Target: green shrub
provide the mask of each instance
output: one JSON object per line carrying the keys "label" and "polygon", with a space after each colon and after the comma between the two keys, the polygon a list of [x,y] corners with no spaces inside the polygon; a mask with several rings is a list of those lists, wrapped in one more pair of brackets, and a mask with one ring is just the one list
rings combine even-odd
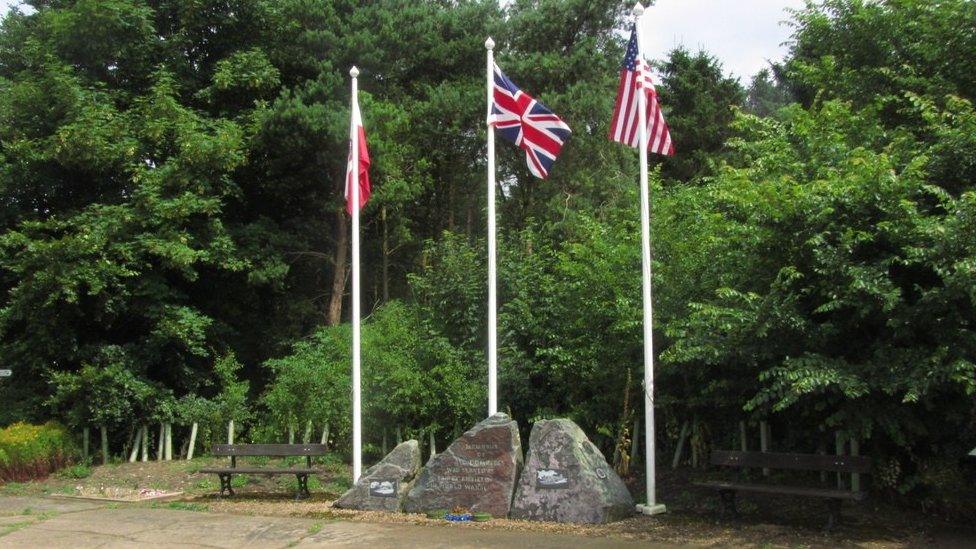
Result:
{"label": "green shrub", "polygon": [[16,423],[0,430],[0,480],[9,481],[23,481],[46,476],[68,464],[76,455],[76,449],[65,429],[56,423],[50,422],[43,425],[34,425],[23,423]]}
{"label": "green shrub", "polygon": [[92,472],[91,467],[85,463],[79,463],[65,468],[58,472],[58,476],[62,478],[75,479],[83,479],[89,477]]}

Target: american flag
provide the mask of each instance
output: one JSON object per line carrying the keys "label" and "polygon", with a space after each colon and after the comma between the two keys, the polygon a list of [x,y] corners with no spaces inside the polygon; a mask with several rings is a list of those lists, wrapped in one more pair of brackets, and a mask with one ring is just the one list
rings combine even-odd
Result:
{"label": "american flag", "polygon": [[639,146],[638,105],[638,90],[643,90],[646,96],[646,105],[648,150],[655,153],[670,156],[675,154],[668,127],[661,110],[649,67],[640,54],[637,41],[637,28],[635,23],[620,72],[620,79],[609,136],[612,141],[623,143],[635,148]]}
{"label": "american flag", "polygon": [[503,137],[525,151],[527,164],[532,174],[543,179],[547,177],[552,166],[571,130],[563,121],[544,105],[522,91],[495,64],[493,98],[489,123],[499,130]]}

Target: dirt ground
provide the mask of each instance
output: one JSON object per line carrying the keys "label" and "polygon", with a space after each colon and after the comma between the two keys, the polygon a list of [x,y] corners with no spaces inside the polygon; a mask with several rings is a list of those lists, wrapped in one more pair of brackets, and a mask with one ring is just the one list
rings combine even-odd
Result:
{"label": "dirt ground", "polygon": [[[830,534],[823,531],[827,510],[824,502],[791,497],[741,496],[739,520],[720,520],[716,494],[696,489],[689,483],[688,471],[665,471],[658,480],[659,499],[668,506],[668,513],[652,517],[640,516],[608,525],[584,526],[496,519],[486,523],[465,524],[466,528],[508,531],[547,532],[601,538],[654,541],[658,543],[703,546],[838,547],[914,547],[919,546],[976,547],[976,531],[972,522],[948,522],[876,498],[860,504],[844,503],[844,522]],[[215,475],[198,473],[199,468],[225,463],[220,459],[202,458],[190,462],[180,461],[113,464],[91,468],[91,475],[82,479],[56,475],[42,481],[0,485],[0,495],[19,496],[72,495],[122,488],[134,491],[145,489],[184,492],[179,502],[118,504],[128,506],[149,506],[233,514],[309,518],[327,521],[418,525],[433,528],[457,527],[448,523],[416,515],[363,512],[332,509],[330,504],[351,484],[347,466],[331,460],[319,465],[325,473],[310,479],[311,499],[294,501],[295,479],[283,476],[241,475],[235,479],[235,498],[221,498],[216,495],[219,485]]]}

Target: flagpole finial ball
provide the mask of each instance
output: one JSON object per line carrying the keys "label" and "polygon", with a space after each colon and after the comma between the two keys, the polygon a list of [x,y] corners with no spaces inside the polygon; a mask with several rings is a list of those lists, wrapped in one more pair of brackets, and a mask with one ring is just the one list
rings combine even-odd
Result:
{"label": "flagpole finial ball", "polygon": [[641,17],[644,12],[644,6],[639,2],[637,2],[633,8],[632,11],[633,15],[637,17]]}
{"label": "flagpole finial ball", "polygon": [[358,77],[359,73],[359,69],[355,66],[354,66],[350,69],[349,74],[354,78]]}
{"label": "flagpole finial ball", "polygon": [[488,37],[486,41],[485,42],[485,46],[487,50],[493,50],[495,43],[491,37]]}

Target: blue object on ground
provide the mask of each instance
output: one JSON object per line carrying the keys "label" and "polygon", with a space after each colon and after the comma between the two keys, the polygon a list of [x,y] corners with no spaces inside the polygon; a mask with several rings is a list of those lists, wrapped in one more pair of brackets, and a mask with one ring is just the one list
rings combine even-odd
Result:
{"label": "blue object on ground", "polygon": [[445,519],[449,521],[462,522],[466,521],[470,521],[473,519],[473,515],[468,513],[460,514],[455,514],[449,513],[445,515]]}

